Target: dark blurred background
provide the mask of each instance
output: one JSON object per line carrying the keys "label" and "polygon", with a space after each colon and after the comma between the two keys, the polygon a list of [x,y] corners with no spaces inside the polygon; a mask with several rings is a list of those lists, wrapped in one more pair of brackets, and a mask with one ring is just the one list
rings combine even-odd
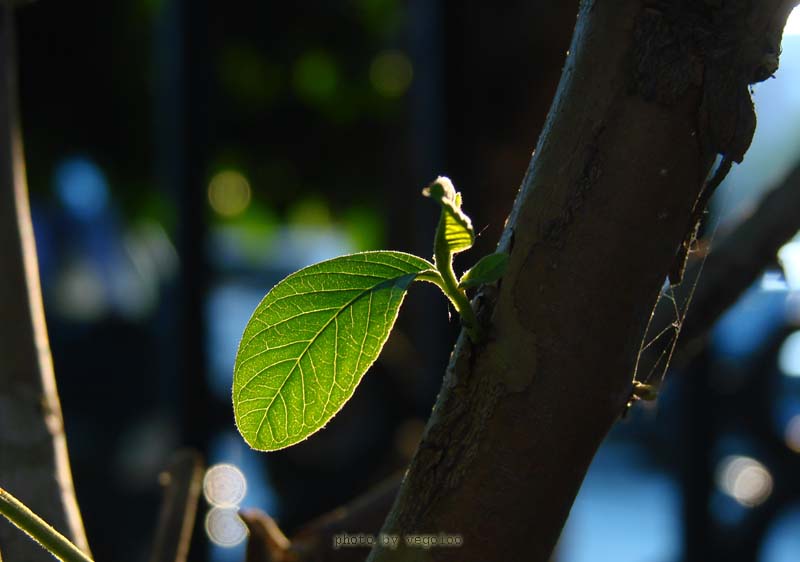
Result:
{"label": "dark blurred background", "polygon": [[[160,499],[158,477],[173,451],[186,444],[202,449],[209,463],[234,463],[248,480],[244,505],[266,509],[288,531],[372,486],[407,463],[432,405],[457,330],[443,298],[429,287],[413,288],[394,335],[346,408],[320,433],[297,447],[267,455],[250,451],[234,429],[230,396],[232,365],[239,338],[253,307],[279,279],[302,266],[344,253],[385,247],[429,256],[437,209],[419,195],[422,187],[440,174],[451,176],[480,235],[476,248],[461,258],[460,267],[493,249],[529,160],[560,75],[577,11],[577,1],[342,0],[306,3],[190,0],[40,1],[18,10],[21,95],[27,162],[47,315],[78,495],[92,548],[98,560],[145,561]],[[556,557],[566,562],[614,561],[749,560],[788,562],[800,560],[800,320],[800,241],[785,245],[775,264],[715,328],[709,345],[681,376],[673,376],[657,405],[635,409],[603,445],[574,508]],[[753,148],[713,203],[718,220],[734,222],[800,158],[800,35],[786,37],[779,79],[756,88],[760,124]],[[203,537],[195,543],[192,560],[240,561],[243,546],[224,548]]]}

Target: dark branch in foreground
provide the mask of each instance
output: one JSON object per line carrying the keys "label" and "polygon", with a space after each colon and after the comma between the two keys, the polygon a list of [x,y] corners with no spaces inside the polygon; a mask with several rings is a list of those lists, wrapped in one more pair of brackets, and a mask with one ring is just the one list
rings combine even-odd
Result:
{"label": "dark branch in foreground", "polygon": [[401,474],[388,479],[348,504],[332,511],[308,523],[293,536],[291,541],[282,533],[273,519],[259,510],[246,510],[240,514],[250,532],[246,562],[299,562],[303,561],[332,562],[363,562],[367,551],[363,548],[334,548],[334,536],[341,533],[355,534],[360,533],[376,535],[394,500],[401,482]]}
{"label": "dark branch in foreground", "polygon": [[[29,206],[18,111],[13,12],[9,1],[0,3],[0,320],[0,459],[0,484],[83,550],[89,552],[73,490],[60,404],[55,381],[40,290],[37,257]],[[0,541],[7,559],[46,562],[53,557],[10,525],[1,524]]]}
{"label": "dark branch in foreground", "polygon": [[175,453],[167,470],[160,475],[160,481],[165,489],[150,562],[186,562],[201,489],[204,470],[204,464],[201,455],[193,450],[183,450]]}

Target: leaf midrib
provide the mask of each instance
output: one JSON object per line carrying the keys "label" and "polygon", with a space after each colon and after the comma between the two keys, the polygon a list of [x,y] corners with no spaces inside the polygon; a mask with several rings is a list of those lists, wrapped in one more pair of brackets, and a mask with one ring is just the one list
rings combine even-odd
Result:
{"label": "leaf midrib", "polygon": [[[366,294],[373,292],[378,287],[386,283],[390,283],[394,284],[399,279],[408,275],[418,275],[425,272],[423,270],[418,272],[409,272],[399,276],[392,278],[385,279],[381,282],[366,288],[349,301],[342,305],[308,342],[306,346],[303,350],[297,357],[294,364],[278,388],[267,406],[262,409],[264,413],[256,429],[254,437],[257,440],[269,411],[279,395],[283,399],[282,392],[287,382],[297,368],[302,358],[319,337],[335,319],[337,319],[342,312],[361,298]],[[241,394],[253,380],[273,366],[274,364],[264,368],[255,374],[242,385],[237,394],[237,402],[241,400]],[[280,440],[276,440],[271,424],[268,424],[272,438],[275,443],[280,443],[291,438],[288,426],[288,413],[287,415],[287,438]],[[303,400],[302,427],[306,427],[305,412],[306,403],[305,396],[305,384],[301,376],[301,382],[303,382]],[[363,353],[363,343],[356,361],[358,363]],[[243,415],[248,415],[260,410],[254,409]],[[402,271],[397,267],[389,265],[389,267]],[[330,400],[330,394],[329,392],[328,404]],[[368,327],[365,333],[365,338],[368,330]],[[335,378],[335,366],[334,368],[334,380]],[[336,343],[338,347],[338,337]],[[265,328],[265,331],[270,328]],[[335,384],[335,379],[332,385]]]}

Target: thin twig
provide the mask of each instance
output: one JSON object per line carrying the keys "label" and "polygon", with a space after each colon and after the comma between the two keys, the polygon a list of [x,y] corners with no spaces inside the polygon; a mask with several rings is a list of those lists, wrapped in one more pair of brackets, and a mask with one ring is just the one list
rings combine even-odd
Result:
{"label": "thin twig", "polygon": [[4,489],[0,487],[0,513],[21,530],[27,534],[43,548],[64,562],[92,562],[91,558],[87,556],[77,547],[13,496]]}
{"label": "thin twig", "polygon": [[160,479],[165,488],[163,500],[152,553],[149,562],[183,562],[187,559],[202,483],[204,465],[201,455],[193,450],[182,450],[175,454],[167,470],[161,475]]}
{"label": "thin twig", "polygon": [[291,540],[287,539],[274,520],[266,514],[258,510],[244,510],[240,515],[250,531],[246,562],[338,562],[363,561],[365,552],[358,548],[334,548],[335,535],[342,533],[360,533],[377,535],[384,520],[397,494],[402,478],[402,474],[395,474],[346,504],[307,523],[292,536]]}

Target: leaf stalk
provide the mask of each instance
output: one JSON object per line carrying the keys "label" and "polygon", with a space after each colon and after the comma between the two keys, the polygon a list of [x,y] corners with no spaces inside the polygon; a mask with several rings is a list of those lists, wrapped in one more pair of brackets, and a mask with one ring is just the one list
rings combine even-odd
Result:
{"label": "leaf stalk", "polygon": [[473,343],[479,343],[483,336],[480,326],[464,289],[460,288],[452,266],[453,254],[445,237],[445,230],[444,217],[441,217],[437,227],[434,245],[434,262],[441,279],[439,286],[452,303],[461,317],[463,327]]}
{"label": "leaf stalk", "polygon": [[0,487],[0,513],[21,530],[27,534],[42,547],[63,562],[92,562],[92,560],[76,546],[33,512],[26,506],[11,494]]}

